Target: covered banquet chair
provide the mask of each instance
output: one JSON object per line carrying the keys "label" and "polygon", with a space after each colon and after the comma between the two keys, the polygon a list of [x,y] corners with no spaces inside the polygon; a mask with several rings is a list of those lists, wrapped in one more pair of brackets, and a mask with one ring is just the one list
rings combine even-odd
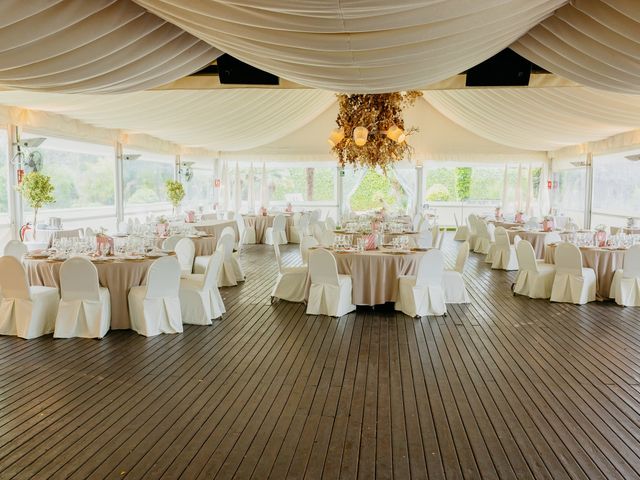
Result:
{"label": "covered banquet chair", "polygon": [[11,256],[15,258],[20,261],[22,261],[22,259],[28,252],[28,248],[24,243],[17,240],[10,240],[4,247],[3,255],[7,256]]}
{"label": "covered banquet chair", "polygon": [[495,230],[495,244],[493,248],[493,259],[491,267],[493,269],[498,269],[510,271],[518,269],[518,262],[514,245],[511,244],[506,229],[503,227],[497,227]]}
{"label": "covered banquet chair", "polygon": [[612,282],[610,292],[610,297],[615,299],[616,303],[623,306],[640,306],[640,245],[634,245],[627,250],[624,256],[623,268],[615,271]]}
{"label": "covered banquet chair", "polygon": [[21,263],[15,258],[11,256],[2,256],[0,260],[0,335],[12,335],[27,339],[35,338],[53,332],[59,301],[58,288],[39,286],[29,286],[27,282],[26,273]]}
{"label": "covered banquet chair", "polygon": [[582,304],[596,300],[596,275],[593,269],[583,267],[581,252],[577,246],[569,243],[560,243],[555,250],[555,258],[556,274],[554,279],[550,300],[556,302],[567,302],[577,304]]}
{"label": "covered banquet chair", "polygon": [[102,338],[109,331],[111,314],[110,301],[110,294],[108,289],[99,285],[98,272],[95,266],[87,258],[73,257],[64,262],[60,269],[60,291],[61,297],[55,323],[54,338],[70,338],[74,337],[91,338]]}
{"label": "covered banquet chair", "polygon": [[302,237],[302,241],[300,243],[300,254],[303,264],[308,264],[309,254],[311,247],[315,247],[319,245],[319,243],[314,237],[310,236]]}
{"label": "covered banquet chair", "polygon": [[[241,266],[237,258],[233,253],[234,239],[234,233],[227,231],[223,231],[216,245],[216,252],[221,249],[224,253],[223,260],[218,277],[218,287],[235,286],[246,279]],[[206,269],[210,264],[209,262],[210,256],[204,257],[197,257],[194,269],[194,273],[199,274],[204,274]],[[205,266],[204,261],[206,261],[206,268],[202,268]]]}
{"label": "covered banquet chair", "polygon": [[271,245],[275,243],[282,244],[286,244],[288,243],[285,229],[286,225],[286,218],[283,214],[279,214],[275,216],[272,226],[267,228],[265,232],[265,243]]}
{"label": "covered banquet chair", "polygon": [[303,215],[299,212],[295,212],[292,217],[292,228],[290,228],[289,237],[288,239],[289,243],[295,243],[299,244],[301,240],[302,236],[300,235],[299,228],[300,220]]}
{"label": "covered banquet chair", "polygon": [[470,303],[470,299],[466,287],[463,277],[464,270],[469,256],[470,247],[468,242],[463,242],[459,248],[454,269],[448,269],[443,272],[443,284],[445,296],[445,302],[451,304]]}
{"label": "covered banquet chair", "polygon": [[192,273],[194,268],[195,248],[194,242],[189,238],[180,238],[174,248],[177,260],[179,263],[181,271],[181,275],[187,275]]}
{"label": "covered banquet chair", "polygon": [[225,246],[221,244],[214,254],[209,257],[209,262],[204,274],[194,274],[181,278],[179,293],[182,316],[182,322],[186,324],[205,325],[211,325],[213,319],[219,318],[226,312],[223,300],[217,287],[218,277],[223,264],[225,253]]}
{"label": "covered banquet chair", "polygon": [[304,301],[306,282],[308,270],[307,266],[298,266],[286,267],[282,266],[280,251],[278,243],[273,245],[278,269],[278,275],[273,289],[271,295],[271,299],[280,299],[292,302],[300,302]]}
{"label": "covered banquet chair", "polygon": [[138,333],[145,336],[154,336],[163,333],[171,334],[183,332],[180,297],[179,292],[181,268],[176,258],[168,256],[155,260],[149,269],[145,285],[130,288],[128,299],[131,318],[131,328]]}
{"label": "covered banquet chair", "polygon": [[446,314],[445,292],[443,286],[444,260],[442,252],[436,249],[432,249],[425,253],[420,260],[417,276],[400,276],[398,280],[398,297],[394,308],[412,317],[420,317],[428,315],[442,315]]}
{"label": "covered banquet chair", "polygon": [[514,293],[532,298],[541,298],[546,299],[550,298],[556,271],[555,265],[542,263],[537,261],[535,256],[535,252],[530,242],[525,240],[520,240],[515,247],[519,270],[516,279],[514,287]]}
{"label": "covered banquet chair", "polygon": [[239,215],[238,222],[239,231],[241,236],[241,243],[247,245],[256,244],[256,218],[253,216],[249,216]]}
{"label": "covered banquet chair", "polygon": [[463,223],[460,223],[458,219],[457,214],[454,213],[454,219],[456,226],[456,231],[454,237],[454,241],[468,241],[470,233],[469,231],[469,227]]}
{"label": "covered banquet chair", "polygon": [[356,307],[352,302],[352,280],[350,276],[338,274],[336,259],[328,250],[319,249],[312,252],[309,256],[309,274],[311,283],[306,313],[316,315],[326,315],[336,317],[340,317],[356,309]]}

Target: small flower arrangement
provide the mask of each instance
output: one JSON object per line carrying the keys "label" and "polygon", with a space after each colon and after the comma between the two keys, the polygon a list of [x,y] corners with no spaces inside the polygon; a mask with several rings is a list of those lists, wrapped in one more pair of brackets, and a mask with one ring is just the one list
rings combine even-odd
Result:
{"label": "small flower arrangement", "polygon": [[185,192],[184,187],[180,181],[174,180],[166,180],[165,185],[167,198],[174,208],[178,207],[185,196]]}
{"label": "small flower arrangement", "polygon": [[169,223],[167,218],[163,215],[162,215],[158,217],[157,222],[159,224],[167,224]]}
{"label": "small flower arrangement", "polygon": [[600,225],[595,226],[595,231],[598,232],[606,232],[607,226],[603,224],[598,224]]}
{"label": "small flower arrangement", "polygon": [[554,221],[554,217],[550,215],[546,215],[545,217],[544,215],[544,220],[547,221]]}

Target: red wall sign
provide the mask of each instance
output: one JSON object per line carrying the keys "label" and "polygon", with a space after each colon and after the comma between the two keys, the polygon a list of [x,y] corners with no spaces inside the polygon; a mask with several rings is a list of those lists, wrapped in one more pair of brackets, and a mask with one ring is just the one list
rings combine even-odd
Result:
{"label": "red wall sign", "polygon": [[221,184],[221,180],[219,179],[215,179],[214,182],[214,187],[216,188],[220,188]]}
{"label": "red wall sign", "polygon": [[552,189],[552,180],[548,180],[547,185],[548,189]]}

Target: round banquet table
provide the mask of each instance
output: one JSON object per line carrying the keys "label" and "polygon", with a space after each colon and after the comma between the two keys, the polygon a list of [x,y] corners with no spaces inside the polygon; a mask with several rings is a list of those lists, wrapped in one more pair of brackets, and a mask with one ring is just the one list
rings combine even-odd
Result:
{"label": "round banquet table", "polygon": [[[145,258],[140,260],[128,260],[120,259],[94,263],[97,269],[100,285],[109,289],[111,304],[111,329],[130,329],[130,324],[128,305],[128,292],[131,287],[142,285],[146,278],[147,271],[155,259],[151,258]],[[60,288],[60,271],[63,261],[24,258],[24,263],[30,285],[55,287]]]}
{"label": "round banquet table", "polygon": [[336,259],[338,273],[352,276],[352,302],[357,305],[377,305],[396,301],[398,292],[398,277],[405,275],[417,275],[419,262],[425,252],[409,252],[400,254],[390,253],[383,250],[374,250],[362,252],[355,252],[341,253],[330,250]]}
{"label": "round banquet table", "polygon": [[[410,232],[395,233],[387,232],[384,233],[384,243],[388,244],[392,242],[394,237],[403,236],[407,236],[409,239],[410,246],[415,246],[417,237],[419,236],[419,232],[408,231]],[[349,232],[342,230],[333,230],[334,235],[350,235],[354,239],[358,236],[369,235],[358,232]]]}
{"label": "round banquet table", "polygon": [[524,223],[510,222],[492,220],[488,220],[488,223],[492,223],[497,227],[502,227],[506,229],[523,227]]}
{"label": "round banquet table", "polygon": [[[596,298],[600,301],[610,298],[609,294],[613,277],[616,269],[622,269],[626,249],[616,249],[589,247],[580,247],[584,267],[594,269],[596,276]],[[555,263],[555,245],[548,245],[544,257],[545,263]]]}
{"label": "round banquet table", "polygon": [[640,227],[624,227],[622,230],[624,234],[631,235],[636,235],[640,234]]}
{"label": "round banquet table", "polygon": [[[506,230],[512,244],[516,235],[520,236],[521,239],[530,242],[533,248],[537,259],[545,259],[545,237],[551,232],[537,231],[530,231],[517,229]],[[566,240],[569,234],[565,233],[555,232],[560,234],[561,240]]]}
{"label": "round banquet table", "polygon": [[236,220],[206,220],[195,223],[189,225],[194,226],[196,230],[201,231],[213,236],[217,240],[221,236],[222,232],[226,227],[230,227],[234,230],[235,234],[235,240],[239,242],[239,232]]}
{"label": "round banquet table", "polygon": [[[276,215],[269,214],[267,215],[243,215],[245,224],[248,228],[255,228],[256,234],[256,243],[259,244],[264,243],[266,229],[273,226],[273,222]],[[293,215],[289,214],[284,214],[286,221],[285,228],[285,232],[288,240],[290,237],[290,233],[293,226]]]}
{"label": "round banquet table", "polygon": [[[190,239],[193,241],[195,248],[195,256],[209,256],[214,254],[216,248],[217,240],[215,235],[209,235],[205,236],[190,236],[184,237]],[[162,246],[167,237],[156,237],[155,246],[162,249]]]}

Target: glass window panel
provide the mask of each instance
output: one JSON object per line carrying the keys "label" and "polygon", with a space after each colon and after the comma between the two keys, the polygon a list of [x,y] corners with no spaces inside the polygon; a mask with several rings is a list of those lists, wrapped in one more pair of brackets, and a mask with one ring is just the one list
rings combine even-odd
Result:
{"label": "glass window panel", "polygon": [[174,168],[175,157],[168,155],[160,155],[142,151],[127,150],[127,153],[138,154],[142,155],[134,160],[125,160],[123,167],[124,197],[125,205],[135,206],[162,203],[167,203],[165,188],[165,181],[174,178]]}

